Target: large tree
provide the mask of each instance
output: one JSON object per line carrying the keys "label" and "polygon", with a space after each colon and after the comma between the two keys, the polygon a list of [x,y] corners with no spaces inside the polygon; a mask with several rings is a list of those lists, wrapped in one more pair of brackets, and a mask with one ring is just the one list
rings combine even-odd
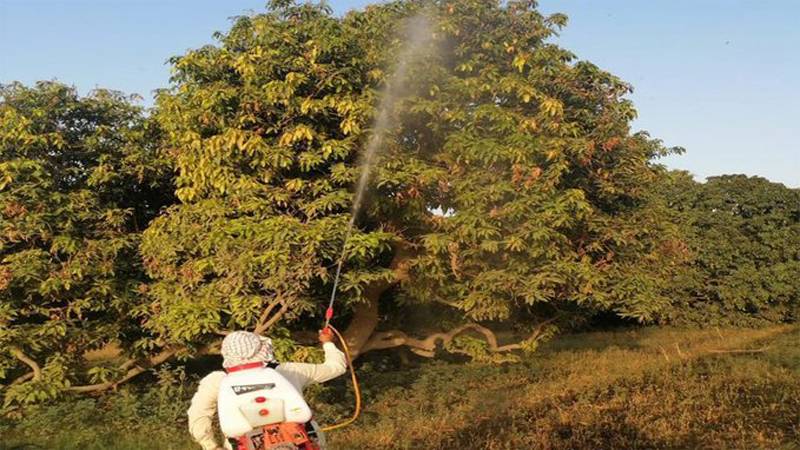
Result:
{"label": "large tree", "polygon": [[748,177],[744,175],[728,175],[709,178],[705,183],[697,183],[686,172],[674,172],[660,190],[669,203],[678,221],[684,229],[692,261],[669,288],[675,303],[663,316],[664,321],[710,325],[753,326],[794,321],[800,318],[800,202],[800,189],[792,189],[759,177]]}
{"label": "large tree", "polygon": [[[668,302],[663,294],[669,274],[685,252],[665,218],[663,202],[650,191],[664,170],[652,160],[668,152],[659,142],[629,128],[636,111],[625,97],[631,86],[552,43],[566,19],[563,15],[542,16],[534,1],[457,1],[398,1],[335,17],[325,6],[274,0],[268,13],[239,17],[218,42],[174,59],[173,86],[159,95],[156,111],[178,170],[178,203],[148,228],[142,246],[148,272],[154,279],[148,329],[164,338],[163,345],[205,345],[230,328],[268,329],[278,323],[319,319],[332,285],[333,271],[345,238],[362,151],[377,132],[383,133],[365,207],[347,244],[341,300],[346,307],[347,338],[356,352],[404,345],[428,357],[442,341],[452,350],[487,355],[523,347],[532,348],[547,329],[542,325],[604,311],[643,321],[654,319]],[[499,345],[487,325],[518,324],[532,334],[521,344]],[[485,342],[453,339],[469,330],[483,334]],[[429,25],[406,30],[408,19],[421,16]],[[395,101],[378,106],[387,93]],[[418,42],[411,53],[407,41]],[[381,130],[370,129],[377,119]]]}
{"label": "large tree", "polygon": [[138,255],[139,235],[165,202],[173,198],[167,159],[160,158],[155,129],[144,119],[141,109],[120,93],[99,89],[81,98],[73,88],[54,82],[42,82],[31,88],[18,84],[0,86],[0,372],[6,403],[35,401],[50,398],[65,389],[84,390],[80,383],[99,382],[123,375],[102,367],[88,368],[86,354],[111,344],[133,359],[123,369],[133,369],[134,362],[147,351],[148,336],[137,319],[147,306],[139,290],[146,279]]}

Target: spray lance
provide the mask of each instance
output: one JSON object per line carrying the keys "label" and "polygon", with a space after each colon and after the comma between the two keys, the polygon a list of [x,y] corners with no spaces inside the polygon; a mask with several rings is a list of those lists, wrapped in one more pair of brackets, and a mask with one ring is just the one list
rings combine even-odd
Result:
{"label": "spray lance", "polygon": [[[378,149],[381,145],[384,131],[389,127],[389,111],[392,102],[386,100],[395,98],[390,87],[381,102],[375,123],[374,132],[370,137],[367,144],[362,165],[362,171],[360,175],[356,191],[350,219],[346,230],[341,253],[337,265],[331,295],[324,316],[325,320],[322,333],[334,333],[341,344],[347,359],[354,388],[355,400],[355,408],[353,416],[349,419],[341,423],[322,428],[323,432],[343,427],[355,421],[360,414],[361,402],[360,390],[347,343],[337,329],[329,324],[334,314],[334,305],[346,253],[346,247],[354,229],[356,220],[362,204],[371,168]],[[400,65],[404,69],[399,73],[404,74],[406,65]],[[394,73],[397,78],[398,73]]]}
{"label": "spray lance", "polygon": [[389,106],[382,101],[375,125],[375,131],[368,141],[362,166],[363,168],[359,178],[350,219],[346,230],[341,252],[337,265],[331,295],[324,316],[325,320],[322,333],[334,333],[341,344],[347,359],[354,388],[355,400],[355,408],[353,416],[344,422],[323,428],[323,432],[343,427],[355,421],[360,414],[361,402],[360,390],[347,343],[338,330],[330,324],[334,311],[334,305],[347,249],[347,243],[351,237],[367,186],[370,171],[376,153],[381,144],[383,132],[388,126],[389,118]]}
{"label": "spray lance", "polygon": [[325,321],[323,331],[329,327],[330,321],[333,316],[334,311],[333,307],[334,305],[342,268],[345,257],[346,245],[352,233],[352,230],[354,226],[356,217],[355,213],[352,215],[347,228],[340,257],[338,261],[334,279],[334,282],[329,302],[325,314]]}
{"label": "spray lance", "polygon": [[[342,246],[342,250],[337,265],[332,290],[328,305],[324,315],[325,321],[322,329],[322,333],[334,333],[338,339],[344,351],[347,361],[353,385],[355,397],[355,409],[352,417],[340,423],[321,428],[323,432],[340,428],[348,425],[354,422],[359,416],[361,407],[361,398],[360,389],[347,342],[336,328],[329,324],[334,314],[334,306],[342,269],[346,253],[346,246],[354,228],[358,210],[363,196],[363,187],[361,182],[359,182],[359,189],[356,194],[356,199],[350,221],[349,221]],[[367,165],[362,173],[361,177],[365,186],[368,175],[369,166]]]}

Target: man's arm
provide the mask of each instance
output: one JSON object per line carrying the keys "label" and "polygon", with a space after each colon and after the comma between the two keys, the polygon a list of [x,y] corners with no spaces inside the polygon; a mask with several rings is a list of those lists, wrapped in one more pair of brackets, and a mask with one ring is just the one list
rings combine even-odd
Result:
{"label": "man's arm", "polygon": [[225,374],[223,371],[213,372],[202,379],[199,384],[197,391],[192,399],[190,407],[187,412],[188,416],[188,424],[190,433],[196,442],[202,446],[203,450],[215,450],[221,448],[216,441],[214,430],[213,419],[217,409],[217,400],[220,383]]}
{"label": "man's arm", "polygon": [[320,336],[325,356],[325,361],[321,364],[291,363],[281,363],[276,370],[283,373],[299,390],[307,385],[313,383],[321,383],[329,380],[341,375],[347,371],[347,365],[345,356],[335,345],[332,341],[332,336],[323,332]]}

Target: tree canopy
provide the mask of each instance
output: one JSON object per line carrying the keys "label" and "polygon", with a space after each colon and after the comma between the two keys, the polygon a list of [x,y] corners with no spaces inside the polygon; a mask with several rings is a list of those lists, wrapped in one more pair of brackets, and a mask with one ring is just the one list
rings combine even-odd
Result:
{"label": "tree canopy", "polygon": [[800,202],[800,191],[762,178],[733,175],[710,177],[706,183],[696,183],[687,173],[677,172],[672,175],[662,191],[669,204],[679,215],[677,221],[685,227],[684,235],[691,255],[691,263],[673,285],[671,296],[677,304],[664,316],[674,322],[702,324],[750,326],[795,321],[800,314]]}
{"label": "tree canopy", "polygon": [[[370,185],[371,198],[358,222],[358,231],[348,242],[342,299],[354,308],[355,316],[347,333],[357,351],[399,342],[410,345],[416,342],[400,330],[374,334],[381,309],[436,304],[452,324],[529,318],[528,323],[606,309],[642,321],[651,320],[667,300],[661,295],[673,232],[647,188],[663,171],[652,159],[669,151],[643,133],[631,134],[629,123],[636,114],[626,96],[631,86],[550,42],[566,18],[540,15],[533,2],[394,2],[335,18],[324,6],[281,4],[268,13],[238,18],[219,45],[203,47],[175,59],[174,86],[158,97],[158,116],[177,166],[179,203],[152,223],[142,245],[156,308],[149,325],[177,344],[212,338],[215,332],[233,327],[267,328],[279,317],[285,320],[321,313],[348,220],[361,150],[370,136],[376,105],[397,64],[407,64],[403,89],[389,112],[391,120]],[[405,41],[404,22],[417,15],[426,15],[430,23],[428,44],[398,63]],[[430,346],[415,349],[430,354]],[[400,311],[393,322],[404,321]]]}
{"label": "tree canopy", "polygon": [[[74,89],[57,83],[43,82],[29,89],[17,83],[0,87],[0,275],[0,345],[5,349],[0,356],[0,378],[19,366],[30,366],[31,370],[10,387],[5,399],[29,401],[46,398],[70,387],[70,372],[85,362],[82,355],[112,343],[130,348],[144,335],[137,318],[148,304],[140,292],[146,279],[137,255],[140,233],[164,203],[172,197],[167,161],[160,157],[153,128],[146,123],[141,110],[118,92],[98,90],[80,99]],[[99,378],[104,372],[97,368],[90,377]]]}

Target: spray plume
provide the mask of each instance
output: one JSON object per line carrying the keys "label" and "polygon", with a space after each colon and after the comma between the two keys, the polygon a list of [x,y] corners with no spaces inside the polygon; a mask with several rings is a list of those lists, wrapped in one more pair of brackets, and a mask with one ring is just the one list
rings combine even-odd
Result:
{"label": "spray plume", "polygon": [[397,63],[381,94],[376,117],[374,121],[371,134],[368,140],[360,161],[361,172],[356,187],[355,196],[342,250],[337,266],[329,304],[325,316],[325,327],[327,327],[333,314],[333,307],[345,257],[345,248],[353,229],[362,205],[367,188],[371,170],[377,153],[382,146],[385,135],[390,128],[391,122],[391,114],[397,102],[401,97],[406,84],[409,66],[419,59],[420,55],[424,54],[423,49],[431,40],[432,34],[429,19],[421,13],[407,20],[405,30],[406,44],[397,59]]}

